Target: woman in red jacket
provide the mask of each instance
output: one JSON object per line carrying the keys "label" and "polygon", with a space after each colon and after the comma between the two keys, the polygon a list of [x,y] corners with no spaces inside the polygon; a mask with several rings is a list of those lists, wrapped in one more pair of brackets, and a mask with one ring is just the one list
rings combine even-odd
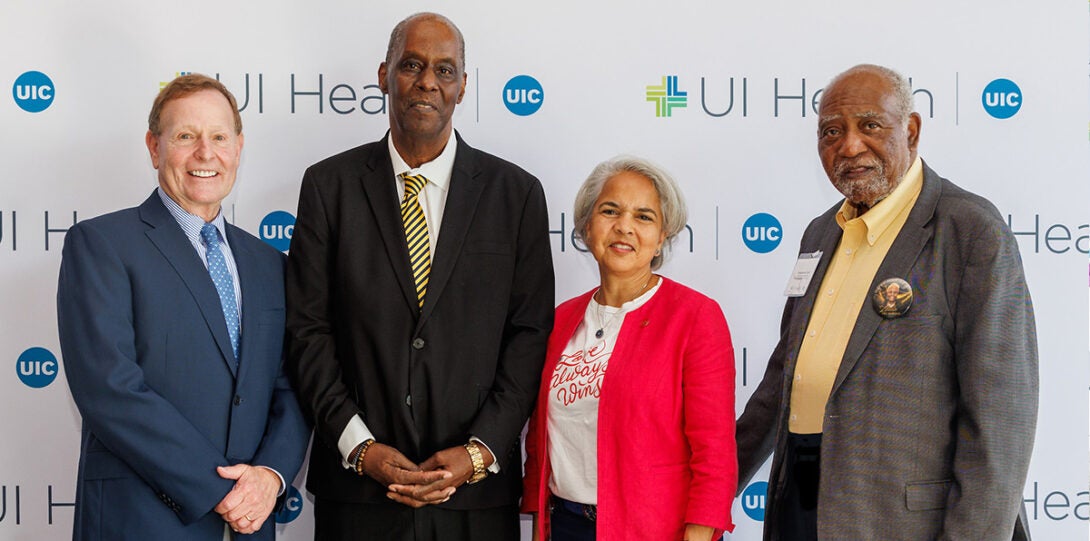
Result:
{"label": "woman in red jacket", "polygon": [[599,164],[584,183],[575,201],[575,230],[599,265],[600,286],[557,307],[537,403],[526,438],[527,456],[522,511],[534,514],[534,540],[710,540],[733,528],[730,512],[737,481],[734,429],[734,379],[733,350],[725,317],[715,300],[653,273],[662,264],[662,250],[686,225],[687,213],[679,188],[666,173],[640,158],[621,157]]}

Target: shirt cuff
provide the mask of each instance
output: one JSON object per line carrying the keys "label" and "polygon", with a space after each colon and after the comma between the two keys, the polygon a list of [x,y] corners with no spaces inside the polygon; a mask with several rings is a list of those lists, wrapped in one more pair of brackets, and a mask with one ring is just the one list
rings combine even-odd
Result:
{"label": "shirt cuff", "polygon": [[488,467],[487,471],[492,474],[496,474],[500,472],[500,466],[498,461],[498,457],[487,444],[475,436],[471,436],[470,440],[477,443],[477,444],[486,448],[489,452],[493,456],[494,460],[493,464]]}
{"label": "shirt cuff", "polygon": [[275,474],[279,478],[280,482],[280,489],[276,497],[278,497],[284,494],[286,490],[286,483],[284,477],[276,470],[270,467],[261,465],[257,465],[257,466],[265,469]]}
{"label": "shirt cuff", "polygon": [[358,415],[354,415],[349,421],[342,433],[338,441],[338,449],[342,457],[342,466],[346,469],[354,468],[354,464],[349,464],[349,458],[356,447],[361,443],[374,438],[372,433]]}

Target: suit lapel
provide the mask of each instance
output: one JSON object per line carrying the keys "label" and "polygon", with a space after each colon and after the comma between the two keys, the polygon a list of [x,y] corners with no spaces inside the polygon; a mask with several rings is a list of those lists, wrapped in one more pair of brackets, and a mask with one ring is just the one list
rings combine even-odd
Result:
{"label": "suit lapel", "polygon": [[484,180],[479,169],[475,155],[476,151],[464,143],[460,136],[456,134],[458,146],[443,215],[440,238],[432,258],[432,263],[428,286],[419,324],[423,324],[432,311],[449,280],[464,243],[484,185]]}
{"label": "suit lapel", "polygon": [[[868,289],[867,299],[880,282],[888,278],[897,277],[907,280],[910,272],[921,251],[934,235],[932,220],[941,192],[941,181],[933,171],[924,164],[924,177],[921,192],[906,221],[876,273]],[[865,300],[856,321],[855,327],[847,345],[829,396],[833,396],[852,370],[869,344],[883,318],[877,314],[869,302]]]}
{"label": "suit lapel", "polygon": [[[387,135],[375,148],[367,163],[367,170],[361,178],[362,187],[368,204],[374,217],[388,257],[400,286],[406,303],[415,308],[418,303],[404,228],[400,213],[392,166],[388,152]],[[366,246],[361,246],[360,250],[366,250]]]}
{"label": "suit lapel", "polygon": [[180,227],[163,204],[157,193],[153,193],[139,208],[140,216],[151,227],[146,231],[147,236],[173,268],[193,296],[221,353],[223,361],[232,374],[236,374],[234,358],[220,300],[207,270],[203,265],[192,245],[185,236]]}
{"label": "suit lapel", "polygon": [[[245,309],[247,297],[252,299],[261,292],[252,286],[261,283],[257,272],[252,263],[255,261],[247,247],[242,241],[234,226],[227,224],[226,228],[231,250],[239,278],[242,303],[239,308],[241,316],[240,354],[237,377],[241,380],[247,370],[248,364],[242,361],[248,351],[255,351],[256,345],[251,343],[256,335],[256,314],[254,310]],[[252,301],[249,306],[257,306]]]}

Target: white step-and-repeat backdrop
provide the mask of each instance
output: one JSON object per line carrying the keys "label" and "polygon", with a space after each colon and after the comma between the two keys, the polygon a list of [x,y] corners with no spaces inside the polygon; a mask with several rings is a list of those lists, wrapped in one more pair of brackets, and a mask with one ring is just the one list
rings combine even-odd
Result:
{"label": "white step-and-repeat backdrop", "polygon": [[[160,85],[182,71],[217,75],[239,97],[247,136],[239,182],[228,202],[229,220],[286,250],[302,172],[308,164],[384,134],[389,118],[375,75],[392,25],[411,12],[434,9],[451,17],[466,34],[469,83],[454,123],[469,143],[518,163],[542,179],[550,206],[558,301],[587,290],[598,280],[593,260],[571,241],[573,191],[598,161],[622,152],[650,157],[672,171],[684,186],[692,217],[662,273],[716,297],[725,311],[735,338],[739,411],[753,391],[776,339],[784,288],[804,225],[838,199],[816,156],[816,99],[830,76],[861,61],[889,65],[911,78],[923,123],[920,153],[939,173],[995,202],[1017,236],[1037,311],[1041,366],[1041,405],[1036,447],[1024,494],[1034,536],[1043,540],[1086,539],[1089,507],[1087,475],[1088,373],[1086,274],[1090,238],[1088,8],[1081,0],[1030,3],[998,0],[885,3],[864,0],[753,2],[515,2],[464,0],[456,2],[268,1],[96,2],[5,0],[0,9],[0,347],[0,540],[61,540],[71,534],[80,419],[65,382],[56,333],[55,288],[64,232],[75,221],[140,203],[157,184],[144,144],[147,112]],[[311,501],[300,477],[278,527],[282,539],[311,539]],[[735,503],[736,540],[759,540],[764,507],[757,485]]]}

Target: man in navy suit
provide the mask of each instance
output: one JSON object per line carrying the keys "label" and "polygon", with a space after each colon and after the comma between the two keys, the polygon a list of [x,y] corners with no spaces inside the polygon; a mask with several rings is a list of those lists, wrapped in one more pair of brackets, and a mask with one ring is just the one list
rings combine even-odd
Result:
{"label": "man in navy suit", "polygon": [[282,368],[284,333],[284,255],[224,220],[220,205],[234,184],[243,143],[241,120],[234,97],[217,81],[199,74],[179,77],[162,89],[152,108],[146,142],[160,185],[142,205],[78,223],[66,235],[58,289],[58,315],[61,347],[71,392],[83,420],[73,539],[80,540],[219,540],[250,533],[253,539],[274,539],[275,531],[270,515],[303,461],[309,432]]}

